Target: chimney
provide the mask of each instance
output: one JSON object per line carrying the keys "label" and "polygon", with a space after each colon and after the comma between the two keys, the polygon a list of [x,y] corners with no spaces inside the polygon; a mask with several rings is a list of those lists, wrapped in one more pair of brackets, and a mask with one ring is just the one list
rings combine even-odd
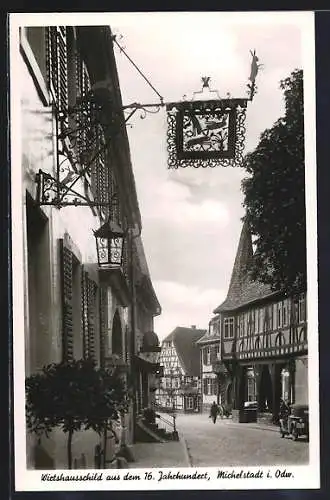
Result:
{"label": "chimney", "polygon": [[191,325],[191,329],[196,329],[196,325]]}

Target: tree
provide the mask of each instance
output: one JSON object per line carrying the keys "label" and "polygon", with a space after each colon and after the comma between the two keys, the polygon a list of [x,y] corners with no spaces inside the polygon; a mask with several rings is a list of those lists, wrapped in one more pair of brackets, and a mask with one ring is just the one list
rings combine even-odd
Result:
{"label": "tree", "polygon": [[250,175],[242,181],[246,214],[244,218],[255,238],[256,250],[250,272],[252,278],[270,285],[273,290],[284,291],[292,295],[306,289],[306,235],[305,190],[304,139],[303,87],[303,70],[294,70],[290,76],[280,82],[280,87],[283,91],[285,102],[285,114],[273,126],[262,133],[259,144],[254,151],[246,155],[243,166]]}
{"label": "tree", "polygon": [[95,367],[95,363],[91,360],[73,360],[73,361],[47,365],[38,373],[32,375],[26,379],[26,417],[28,430],[34,433],[40,438],[43,433],[47,438],[55,427],[59,427],[68,435],[67,446],[68,468],[72,469],[72,438],[75,431],[92,429],[100,435],[107,429],[111,427],[111,419],[117,419],[120,413],[128,411],[128,397],[125,385],[117,370],[111,371]]}

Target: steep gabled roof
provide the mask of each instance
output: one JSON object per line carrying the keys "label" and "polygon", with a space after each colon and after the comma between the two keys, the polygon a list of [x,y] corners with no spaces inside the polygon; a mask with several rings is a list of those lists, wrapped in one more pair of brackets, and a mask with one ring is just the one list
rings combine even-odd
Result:
{"label": "steep gabled roof", "polygon": [[187,376],[200,376],[200,351],[198,345],[196,345],[196,341],[202,337],[206,333],[205,329],[190,328],[184,327],[176,327],[163,341],[163,342],[173,341],[174,346],[183,370]]}
{"label": "steep gabled roof", "polygon": [[216,313],[233,310],[253,302],[264,299],[272,295],[276,294],[276,292],[272,291],[270,286],[257,281],[252,281],[247,272],[253,258],[253,254],[252,239],[250,231],[246,222],[243,225],[234,264],[227,296],[224,302],[217,307],[213,312]]}

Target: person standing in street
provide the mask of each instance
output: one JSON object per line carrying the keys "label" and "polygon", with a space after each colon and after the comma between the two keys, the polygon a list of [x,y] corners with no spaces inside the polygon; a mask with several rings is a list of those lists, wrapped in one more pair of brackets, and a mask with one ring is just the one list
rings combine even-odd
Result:
{"label": "person standing in street", "polygon": [[210,413],[210,417],[211,417],[214,424],[216,423],[216,420],[219,413],[219,409],[217,403],[216,405],[215,401],[214,401],[211,406]]}

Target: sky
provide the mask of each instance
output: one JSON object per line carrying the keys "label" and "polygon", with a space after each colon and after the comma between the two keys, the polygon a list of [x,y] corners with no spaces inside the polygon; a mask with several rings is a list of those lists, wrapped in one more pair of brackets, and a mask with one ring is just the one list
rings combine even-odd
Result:
{"label": "sky", "polygon": [[[241,181],[246,175],[242,169],[234,167],[201,169],[191,168],[172,170],[167,169],[166,132],[166,111],[163,107],[158,114],[149,114],[142,120],[138,111],[129,121],[128,132],[133,167],[142,219],[142,237],[151,277],[163,313],[155,319],[154,329],[161,340],[177,326],[195,326],[207,329],[215,308],[225,299],[242,225],[241,219],[244,214]],[[262,67],[257,78],[258,93],[248,107],[247,116],[246,152],[253,150],[258,143],[260,134],[284,114],[283,94],[279,88],[279,82],[297,68],[303,67],[299,13],[271,13],[260,19],[256,13],[248,13],[238,18],[235,13],[142,13],[110,15],[110,25],[119,42],[134,62],[147,77],[166,102],[181,101],[184,95],[189,99],[202,88],[201,76],[210,76],[210,88],[218,91],[222,98],[230,91],[231,97],[245,97],[251,61],[250,49],[255,49]],[[120,51],[115,48],[123,105],[134,102],[145,103],[158,103],[159,98]]]}

